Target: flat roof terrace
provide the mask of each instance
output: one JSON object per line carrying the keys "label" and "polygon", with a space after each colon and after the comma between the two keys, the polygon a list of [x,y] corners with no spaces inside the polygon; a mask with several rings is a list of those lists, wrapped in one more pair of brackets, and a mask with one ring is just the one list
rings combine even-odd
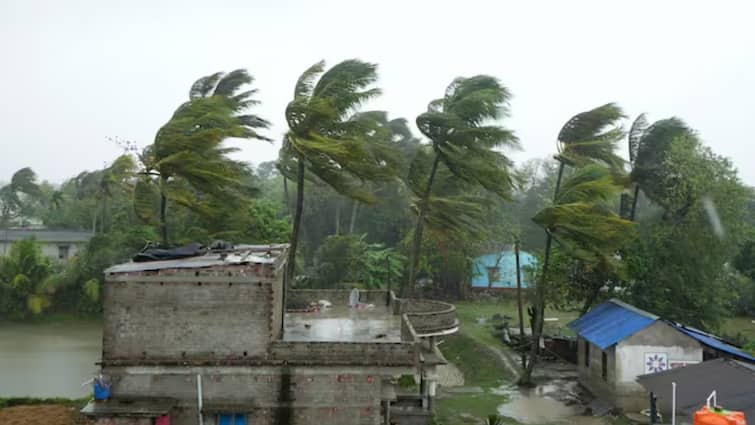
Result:
{"label": "flat roof terrace", "polygon": [[285,313],[283,341],[329,342],[401,342],[401,316],[393,313],[391,308],[384,305],[377,305],[367,308],[351,308],[345,305],[334,305],[328,308],[323,308],[318,311],[306,312],[289,312]]}

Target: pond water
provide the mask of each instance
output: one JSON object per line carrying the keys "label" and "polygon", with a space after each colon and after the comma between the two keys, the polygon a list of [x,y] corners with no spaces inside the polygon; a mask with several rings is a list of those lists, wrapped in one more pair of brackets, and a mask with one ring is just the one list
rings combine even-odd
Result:
{"label": "pond water", "polygon": [[0,322],[0,397],[60,397],[79,398],[91,393],[91,386],[81,384],[91,378],[99,369],[95,362],[99,361],[101,354],[102,325],[98,322],[80,321],[63,321],[58,323],[27,324]]}

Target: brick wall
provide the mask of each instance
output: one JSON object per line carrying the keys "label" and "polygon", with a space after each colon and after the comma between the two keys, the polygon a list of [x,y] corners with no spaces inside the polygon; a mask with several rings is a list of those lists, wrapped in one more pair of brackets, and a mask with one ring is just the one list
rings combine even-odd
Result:
{"label": "brick wall", "polygon": [[196,277],[197,281],[161,281],[153,280],[139,281],[109,281],[104,287],[104,299],[103,360],[130,358],[160,359],[165,358],[177,359],[254,357],[264,355],[271,339],[272,295],[272,281],[241,280],[228,277],[226,281],[211,281],[207,278]]}
{"label": "brick wall", "polygon": [[384,376],[398,372],[379,368],[324,367],[264,367],[239,369],[218,367],[198,368],[148,368],[112,368],[105,371],[112,379],[112,392],[115,397],[127,398],[162,397],[169,396],[175,399],[177,408],[171,413],[174,425],[195,424],[197,416],[197,373],[202,375],[203,402],[206,409],[205,418],[212,424],[216,416],[210,412],[215,405],[243,406],[238,409],[249,412],[249,419],[254,419],[254,424],[277,424],[281,416],[289,416],[292,424],[379,424],[381,415],[380,406]]}

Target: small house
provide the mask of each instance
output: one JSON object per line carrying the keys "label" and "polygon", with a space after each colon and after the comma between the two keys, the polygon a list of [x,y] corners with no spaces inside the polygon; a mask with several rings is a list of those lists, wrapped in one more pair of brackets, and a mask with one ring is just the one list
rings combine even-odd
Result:
{"label": "small house", "polygon": [[755,363],[755,357],[725,342],[716,336],[676,323],[661,319],[657,316],[615,299],[613,299],[595,307],[583,316],[567,325],[578,335],[578,373],[580,383],[595,395],[616,406],[628,410],[638,410],[648,407],[648,393],[638,381],[638,377],[645,376],[718,358],[727,358],[749,363]]}
{"label": "small house", "polygon": [[[512,290],[517,288],[516,265],[516,257],[514,249],[504,249],[504,250],[479,256],[475,258],[472,265],[473,269],[471,285],[473,289],[481,289]],[[522,288],[528,288],[530,285],[530,273],[525,272],[527,268],[535,265],[537,260],[534,256],[524,251],[520,251],[520,256],[521,282]]]}
{"label": "small house", "polygon": [[647,407],[647,393],[636,380],[638,376],[663,371],[671,368],[703,361],[703,346],[695,339],[683,333],[654,315],[617,300],[613,299],[595,307],[590,311],[568,325],[578,336],[578,374],[580,383],[595,395],[615,406],[628,410],[639,410]]}
{"label": "small house", "polygon": [[59,261],[66,261],[82,249],[92,236],[90,232],[67,230],[53,230],[33,228],[13,228],[9,229],[0,229],[0,255],[6,255],[13,243],[20,240],[33,239],[40,245],[43,254],[51,259]]}

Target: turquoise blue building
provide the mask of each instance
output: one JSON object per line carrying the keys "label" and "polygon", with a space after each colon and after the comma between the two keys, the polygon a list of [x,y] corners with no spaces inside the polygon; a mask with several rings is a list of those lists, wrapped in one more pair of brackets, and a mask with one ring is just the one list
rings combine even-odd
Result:
{"label": "turquoise blue building", "polygon": [[[492,253],[476,257],[473,263],[473,273],[471,286],[474,288],[509,289],[515,289],[517,285],[516,280],[516,265],[515,254],[513,250],[504,250],[499,253]],[[524,251],[520,251],[520,260],[522,288],[528,288],[531,279],[526,267],[535,265],[537,260],[534,256]]]}

